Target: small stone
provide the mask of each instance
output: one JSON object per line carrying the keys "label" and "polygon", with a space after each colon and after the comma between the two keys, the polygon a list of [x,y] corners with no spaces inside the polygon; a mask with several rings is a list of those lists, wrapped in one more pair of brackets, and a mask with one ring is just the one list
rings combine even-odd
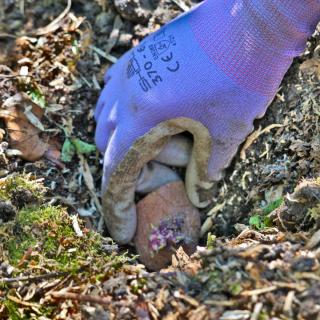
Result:
{"label": "small stone", "polygon": [[102,13],[98,14],[95,20],[95,25],[97,28],[99,32],[105,32],[110,29],[111,30],[114,18],[114,14],[107,12],[100,12]]}
{"label": "small stone", "polygon": [[137,216],[138,220],[137,229],[134,241],[141,262],[150,270],[159,270],[169,265],[171,261],[172,255],[178,247],[182,246],[185,252],[189,255],[195,251],[198,243],[200,231],[200,215],[197,209],[191,203],[186,194],[183,182],[179,181],[166,184],[150,194],[137,203]]}
{"label": "small stone", "polygon": [[114,5],[121,17],[127,20],[137,23],[142,23],[147,22],[147,21],[151,16],[152,12],[155,8],[154,9],[154,4],[149,0],[114,0]]}

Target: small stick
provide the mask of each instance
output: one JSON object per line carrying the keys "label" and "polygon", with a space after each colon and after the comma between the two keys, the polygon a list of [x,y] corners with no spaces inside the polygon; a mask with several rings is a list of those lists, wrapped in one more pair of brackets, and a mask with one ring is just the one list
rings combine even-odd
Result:
{"label": "small stick", "polygon": [[259,289],[251,290],[244,291],[240,293],[243,296],[251,296],[258,295],[266,293],[277,290],[279,288],[276,286],[272,286],[268,287]]}
{"label": "small stick", "polygon": [[0,278],[0,284],[1,282],[5,283],[9,283],[23,281],[36,281],[44,279],[52,278],[61,276],[69,274],[66,272],[51,272],[53,273],[42,274],[44,275],[32,276],[24,276],[12,278]]}
{"label": "small stick", "polygon": [[85,302],[88,302],[102,304],[108,304],[112,301],[111,297],[104,297],[89,295],[83,294],[79,294],[68,292],[51,292],[50,294],[53,298],[62,299],[67,299]]}
{"label": "small stick", "polygon": [[[32,307],[38,308],[40,305],[21,300],[19,298],[12,296],[8,294],[7,297],[10,300],[16,303],[23,305],[23,306]],[[39,313],[38,309],[37,312],[38,313]]]}

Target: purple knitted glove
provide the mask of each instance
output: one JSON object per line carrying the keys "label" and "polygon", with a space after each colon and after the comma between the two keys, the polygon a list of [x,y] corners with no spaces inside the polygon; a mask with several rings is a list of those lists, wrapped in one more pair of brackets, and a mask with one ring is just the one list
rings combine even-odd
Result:
{"label": "purple knitted glove", "polygon": [[219,180],[235,154],[239,145],[252,130],[254,119],[263,116],[293,58],[303,51],[307,38],[312,34],[320,17],[320,0],[208,0],[189,12],[179,17],[142,41],[140,45],[126,53],[105,75],[106,84],[97,105],[95,116],[97,121],[96,144],[104,154],[104,171],[102,188],[103,206],[106,224],[113,238],[120,243],[128,243],[134,235],[136,227],[136,217],[134,194],[140,170],[146,163],[156,157],[172,136],[188,130],[193,136],[193,147],[185,178],[187,194],[194,205],[200,208],[208,205],[212,197],[213,182]]}

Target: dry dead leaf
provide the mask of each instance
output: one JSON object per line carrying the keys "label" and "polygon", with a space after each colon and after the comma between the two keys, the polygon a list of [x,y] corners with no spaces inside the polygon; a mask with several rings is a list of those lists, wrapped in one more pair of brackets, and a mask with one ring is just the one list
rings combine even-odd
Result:
{"label": "dry dead leaf", "polygon": [[5,131],[4,130],[0,128],[0,143],[3,139],[4,134],[5,136]]}
{"label": "dry dead leaf", "polygon": [[66,168],[65,167],[65,165],[61,160],[60,162],[61,156],[61,145],[56,138],[50,138],[48,142],[48,147],[44,155],[44,156],[58,167],[62,169]]}
{"label": "dry dead leaf", "polygon": [[0,118],[3,118],[10,137],[10,145],[22,153],[21,157],[26,160],[31,161],[35,161],[42,157],[47,149],[48,145],[39,135],[41,133],[40,129],[34,126],[30,121],[25,112],[27,110],[33,114],[34,118],[38,118],[39,123],[44,111],[39,106],[32,102],[30,98],[25,94],[18,93],[12,97],[8,98],[1,107],[0,112]]}

